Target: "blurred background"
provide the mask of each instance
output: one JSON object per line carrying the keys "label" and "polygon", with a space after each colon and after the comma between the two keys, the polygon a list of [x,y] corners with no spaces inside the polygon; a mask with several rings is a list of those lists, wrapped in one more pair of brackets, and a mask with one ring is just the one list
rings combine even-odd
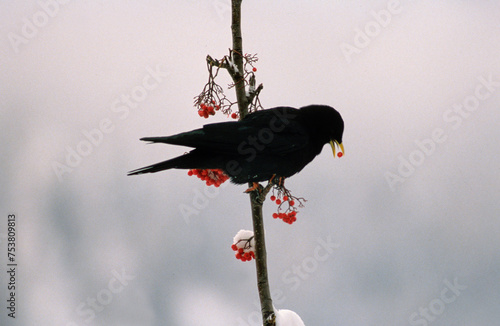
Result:
{"label": "blurred background", "polygon": [[[173,134],[228,119],[221,112],[206,120],[199,117],[192,103],[207,81],[206,54],[221,59],[231,46],[230,0],[182,1],[42,1],[0,2],[0,158],[0,192],[1,304],[0,325],[259,325],[260,316],[254,263],[237,261],[231,248],[232,238],[240,229],[251,229],[250,202],[242,187],[227,183],[217,190],[180,170],[127,178],[127,171],[183,154],[186,148],[162,145],[147,145],[138,138]],[[265,85],[260,98],[264,107],[328,104],[340,111],[345,121],[345,157],[333,159],[329,147],[299,174],[286,181],[293,195],[308,199],[293,226],[271,218],[277,206],[268,200],[264,207],[270,283],[276,307],[296,311],[307,325],[498,325],[500,298],[500,154],[499,141],[500,67],[500,7],[497,1],[437,1],[430,3],[411,1],[244,1],[242,8],[243,51],[258,55],[256,78]],[[17,215],[16,320],[7,316],[7,214]],[[223,70],[218,81],[225,87],[231,80]],[[226,95],[234,99],[232,88]]]}

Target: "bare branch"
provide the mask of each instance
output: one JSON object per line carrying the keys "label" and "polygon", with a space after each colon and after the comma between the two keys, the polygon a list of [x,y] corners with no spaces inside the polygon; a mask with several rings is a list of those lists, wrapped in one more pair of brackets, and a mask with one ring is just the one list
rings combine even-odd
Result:
{"label": "bare branch", "polygon": [[[252,216],[255,240],[256,248],[255,257],[256,255],[256,265],[258,289],[264,326],[275,326],[274,310],[271,297],[267,269],[267,258],[265,242],[262,206],[265,196],[260,198],[259,191],[254,191],[250,193],[250,199],[252,210]],[[231,76],[233,80],[235,87],[239,111],[241,120],[249,113],[248,108],[249,103],[245,90],[245,79],[243,61],[243,52],[241,30],[241,6],[242,0],[232,0],[232,23],[231,27],[232,31],[233,49],[230,53],[230,58],[237,70]],[[249,187],[253,186],[249,183]],[[255,86],[255,79],[253,83]]]}
{"label": "bare branch", "polygon": [[[242,119],[249,113],[262,108],[259,98],[259,95],[263,88],[262,83],[256,87],[255,73],[256,69],[254,65],[258,59],[255,54],[243,54],[241,30],[241,6],[242,0],[232,0],[232,22],[231,26],[233,43],[228,55],[219,60],[207,55],[206,60],[209,78],[201,93],[193,99],[200,115],[207,118],[218,110],[230,115],[233,104],[237,104],[240,119]],[[276,321],[269,286],[267,270],[267,257],[265,244],[262,207],[266,196],[275,184],[270,182],[265,188],[259,184],[258,191],[251,191],[250,195],[255,245],[255,256],[259,295],[264,326],[274,326]],[[233,82],[228,88],[234,87],[236,94],[236,102],[231,102],[223,92],[223,88],[216,83],[215,79],[221,67],[227,71]],[[238,117],[233,112],[234,118]]]}

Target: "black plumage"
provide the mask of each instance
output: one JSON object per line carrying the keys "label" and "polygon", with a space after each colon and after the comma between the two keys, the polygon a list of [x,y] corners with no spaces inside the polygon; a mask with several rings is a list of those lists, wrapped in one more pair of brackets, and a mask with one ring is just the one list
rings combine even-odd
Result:
{"label": "black plumage", "polygon": [[145,137],[140,140],[156,143],[164,143],[195,148],[189,152],[172,159],[131,171],[128,175],[133,175],[156,172],[169,169],[221,169],[230,177],[232,182],[239,184],[269,180],[273,177],[289,177],[299,172],[319,154],[326,143],[330,143],[335,156],[335,144],[343,151],[342,138],[344,127],[344,123],[340,114],[331,107],[323,105],[311,105],[298,109],[287,107],[279,107],[254,112],[239,121],[208,124],[199,129],[170,136],[160,137]]}

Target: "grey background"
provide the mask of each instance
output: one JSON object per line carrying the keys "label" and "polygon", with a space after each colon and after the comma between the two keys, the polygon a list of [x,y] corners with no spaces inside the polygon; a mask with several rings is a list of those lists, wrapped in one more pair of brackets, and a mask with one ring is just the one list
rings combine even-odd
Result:
{"label": "grey background", "polygon": [[[238,262],[229,246],[236,231],[251,228],[250,204],[242,186],[227,185],[203,200],[204,184],[182,170],[127,178],[126,171],[184,153],[185,148],[142,144],[139,137],[171,134],[196,128],[206,123],[227,121],[220,113],[207,120],[198,117],[191,103],[207,80],[205,56],[223,57],[231,45],[229,1],[70,1],[57,7],[47,0],[0,3],[0,111],[1,289],[0,321],[1,325],[259,325],[254,264]],[[410,317],[415,325],[497,325],[500,314],[499,128],[500,80],[500,7],[496,1],[435,1],[429,4],[415,1],[243,1],[243,51],[258,54],[257,80],[265,85],[260,99],[266,108],[283,105],[299,107],[313,103],[332,105],[342,113],[346,126],[344,137],[345,157],[333,159],[329,147],[287,185],[295,195],[308,200],[293,226],[271,219],[276,205],[266,201],[265,212],[270,281],[277,307],[296,311],[307,325],[411,325]],[[18,220],[17,319],[7,318],[6,218],[14,212]],[[112,128],[73,168],[58,178],[53,164],[66,164],[67,152],[86,140],[84,133],[98,128],[106,120]],[[128,113],[112,111],[113,104],[143,84],[143,79],[158,66],[166,74]],[[488,97],[463,114],[449,110],[466,102],[471,106],[481,78],[494,80]],[[346,56],[342,50],[367,26],[372,36],[354,53]],[[416,142],[431,138],[436,129],[441,130],[443,140],[427,155],[420,151]],[[391,188],[386,173],[399,174],[401,158],[418,163]],[[377,29],[375,15],[389,6],[395,10],[386,26]],[[446,286],[455,281],[461,286],[457,296]],[[182,208],[192,207],[198,214],[182,216]],[[336,249],[324,250],[320,242],[330,241]],[[25,25],[36,20],[38,27],[30,32]],[[230,82],[225,73],[221,73],[221,86]],[[13,34],[25,40],[13,46]],[[120,284],[115,275],[126,275]],[[431,319],[422,316],[425,308]],[[96,309],[88,304],[94,298]]]}

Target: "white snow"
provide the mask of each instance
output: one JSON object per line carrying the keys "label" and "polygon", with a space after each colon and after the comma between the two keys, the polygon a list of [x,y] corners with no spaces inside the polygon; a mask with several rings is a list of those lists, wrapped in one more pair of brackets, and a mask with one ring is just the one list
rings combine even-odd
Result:
{"label": "white snow", "polygon": [[230,57],[230,60],[226,60],[226,61],[231,68],[232,69],[237,73],[239,73],[239,70],[238,70],[237,66],[233,60],[234,60],[234,56],[232,54]]}
{"label": "white snow", "polygon": [[276,319],[276,326],[305,326],[304,322],[302,320],[299,316],[298,314],[293,311],[284,309],[278,310],[275,309]]}
{"label": "white snow", "polygon": [[[246,245],[246,241],[243,241],[251,238],[253,239],[249,243],[251,247],[246,249],[252,249],[252,251],[255,247],[255,241],[253,237],[254,234],[253,231],[247,230],[243,230],[243,229],[239,231],[236,234],[233,239],[233,244],[237,244],[238,242],[238,247],[244,248],[243,247],[245,243]],[[239,243],[240,240],[244,240],[240,242]]]}

